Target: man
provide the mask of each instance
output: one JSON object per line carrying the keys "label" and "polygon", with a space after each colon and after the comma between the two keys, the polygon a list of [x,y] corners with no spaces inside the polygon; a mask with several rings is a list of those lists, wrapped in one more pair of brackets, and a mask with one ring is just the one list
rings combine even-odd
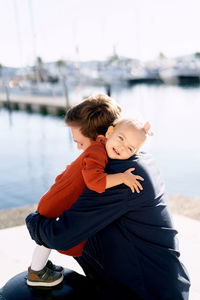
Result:
{"label": "man", "polygon": [[139,193],[132,193],[128,186],[122,185],[108,189],[102,194],[86,189],[75,204],[68,211],[64,211],[59,220],[43,217],[37,212],[29,215],[26,220],[27,226],[31,236],[38,244],[58,250],[66,250],[71,248],[83,241],[87,240],[81,256],[76,259],[82,267],[87,277],[91,278],[97,285],[100,299],[117,299],[170,300],[188,299],[190,282],[187,272],[180,261],[176,238],[177,231],[173,227],[167,204],[164,184],[154,160],[151,155],[141,152],[126,160],[109,160],[105,171],[112,174],[122,172],[129,168],[135,168],[135,172],[143,178],[143,190]]}

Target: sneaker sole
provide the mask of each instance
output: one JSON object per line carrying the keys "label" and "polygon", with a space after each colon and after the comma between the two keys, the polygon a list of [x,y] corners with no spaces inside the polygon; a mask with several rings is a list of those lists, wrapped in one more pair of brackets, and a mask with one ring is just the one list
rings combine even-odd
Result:
{"label": "sneaker sole", "polygon": [[62,274],[62,277],[61,277],[55,281],[53,282],[42,282],[36,281],[38,282],[34,281],[29,281],[27,278],[27,285],[32,286],[39,286],[48,287],[52,287],[57,285],[63,281],[64,277]]}

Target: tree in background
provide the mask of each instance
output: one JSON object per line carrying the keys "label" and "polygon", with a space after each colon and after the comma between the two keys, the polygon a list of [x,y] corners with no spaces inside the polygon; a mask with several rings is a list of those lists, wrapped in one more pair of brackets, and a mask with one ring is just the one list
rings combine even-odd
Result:
{"label": "tree in background", "polygon": [[3,66],[0,62],[0,80],[2,78],[2,74]]}
{"label": "tree in background", "polygon": [[37,57],[36,62],[36,78],[37,82],[42,82],[47,81],[47,76],[46,71],[44,67],[43,61],[41,57]]}
{"label": "tree in background", "polygon": [[159,53],[159,58],[161,59],[166,58],[165,54],[162,52]]}
{"label": "tree in background", "polygon": [[200,59],[200,52],[196,52],[195,55],[196,58]]}
{"label": "tree in background", "polygon": [[3,66],[0,62],[0,89],[2,85],[2,74]]}
{"label": "tree in background", "polygon": [[61,59],[56,62],[57,69],[58,67],[59,80],[61,83],[62,84],[65,97],[66,101],[66,106],[68,109],[69,105],[69,99],[68,92],[66,73],[67,64],[65,60],[64,60]]}

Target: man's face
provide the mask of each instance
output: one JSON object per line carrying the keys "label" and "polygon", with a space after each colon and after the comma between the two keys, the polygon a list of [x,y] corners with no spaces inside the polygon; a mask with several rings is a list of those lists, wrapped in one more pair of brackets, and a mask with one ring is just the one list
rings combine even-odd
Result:
{"label": "man's face", "polygon": [[71,126],[70,128],[72,133],[73,139],[74,141],[77,145],[78,150],[82,150],[84,151],[86,150],[89,145],[90,147],[91,142],[92,142],[90,138],[86,137],[81,133],[80,128],[81,127],[75,127]]}
{"label": "man's face", "polygon": [[120,160],[127,159],[133,155],[135,154],[138,145],[137,140],[138,142],[138,137],[136,133],[130,126],[124,125],[119,125],[119,126],[115,128],[111,126],[109,127],[107,133],[106,131],[106,136],[107,140],[105,145],[108,157],[112,159],[118,159]]}

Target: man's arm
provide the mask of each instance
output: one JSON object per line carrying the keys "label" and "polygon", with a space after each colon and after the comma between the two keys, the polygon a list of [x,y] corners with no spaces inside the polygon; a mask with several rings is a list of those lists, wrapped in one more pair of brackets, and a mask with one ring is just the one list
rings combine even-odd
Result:
{"label": "man's arm", "polygon": [[37,213],[30,214],[26,219],[26,224],[31,236],[36,242],[52,249],[61,250],[67,250],[92,236],[115,220],[117,219],[127,211],[127,202],[131,194],[132,194],[129,188],[121,188],[108,189],[103,194],[99,194],[88,189],[85,190],[76,203],[72,206],[70,210],[65,210],[58,220],[55,218],[46,218]]}

